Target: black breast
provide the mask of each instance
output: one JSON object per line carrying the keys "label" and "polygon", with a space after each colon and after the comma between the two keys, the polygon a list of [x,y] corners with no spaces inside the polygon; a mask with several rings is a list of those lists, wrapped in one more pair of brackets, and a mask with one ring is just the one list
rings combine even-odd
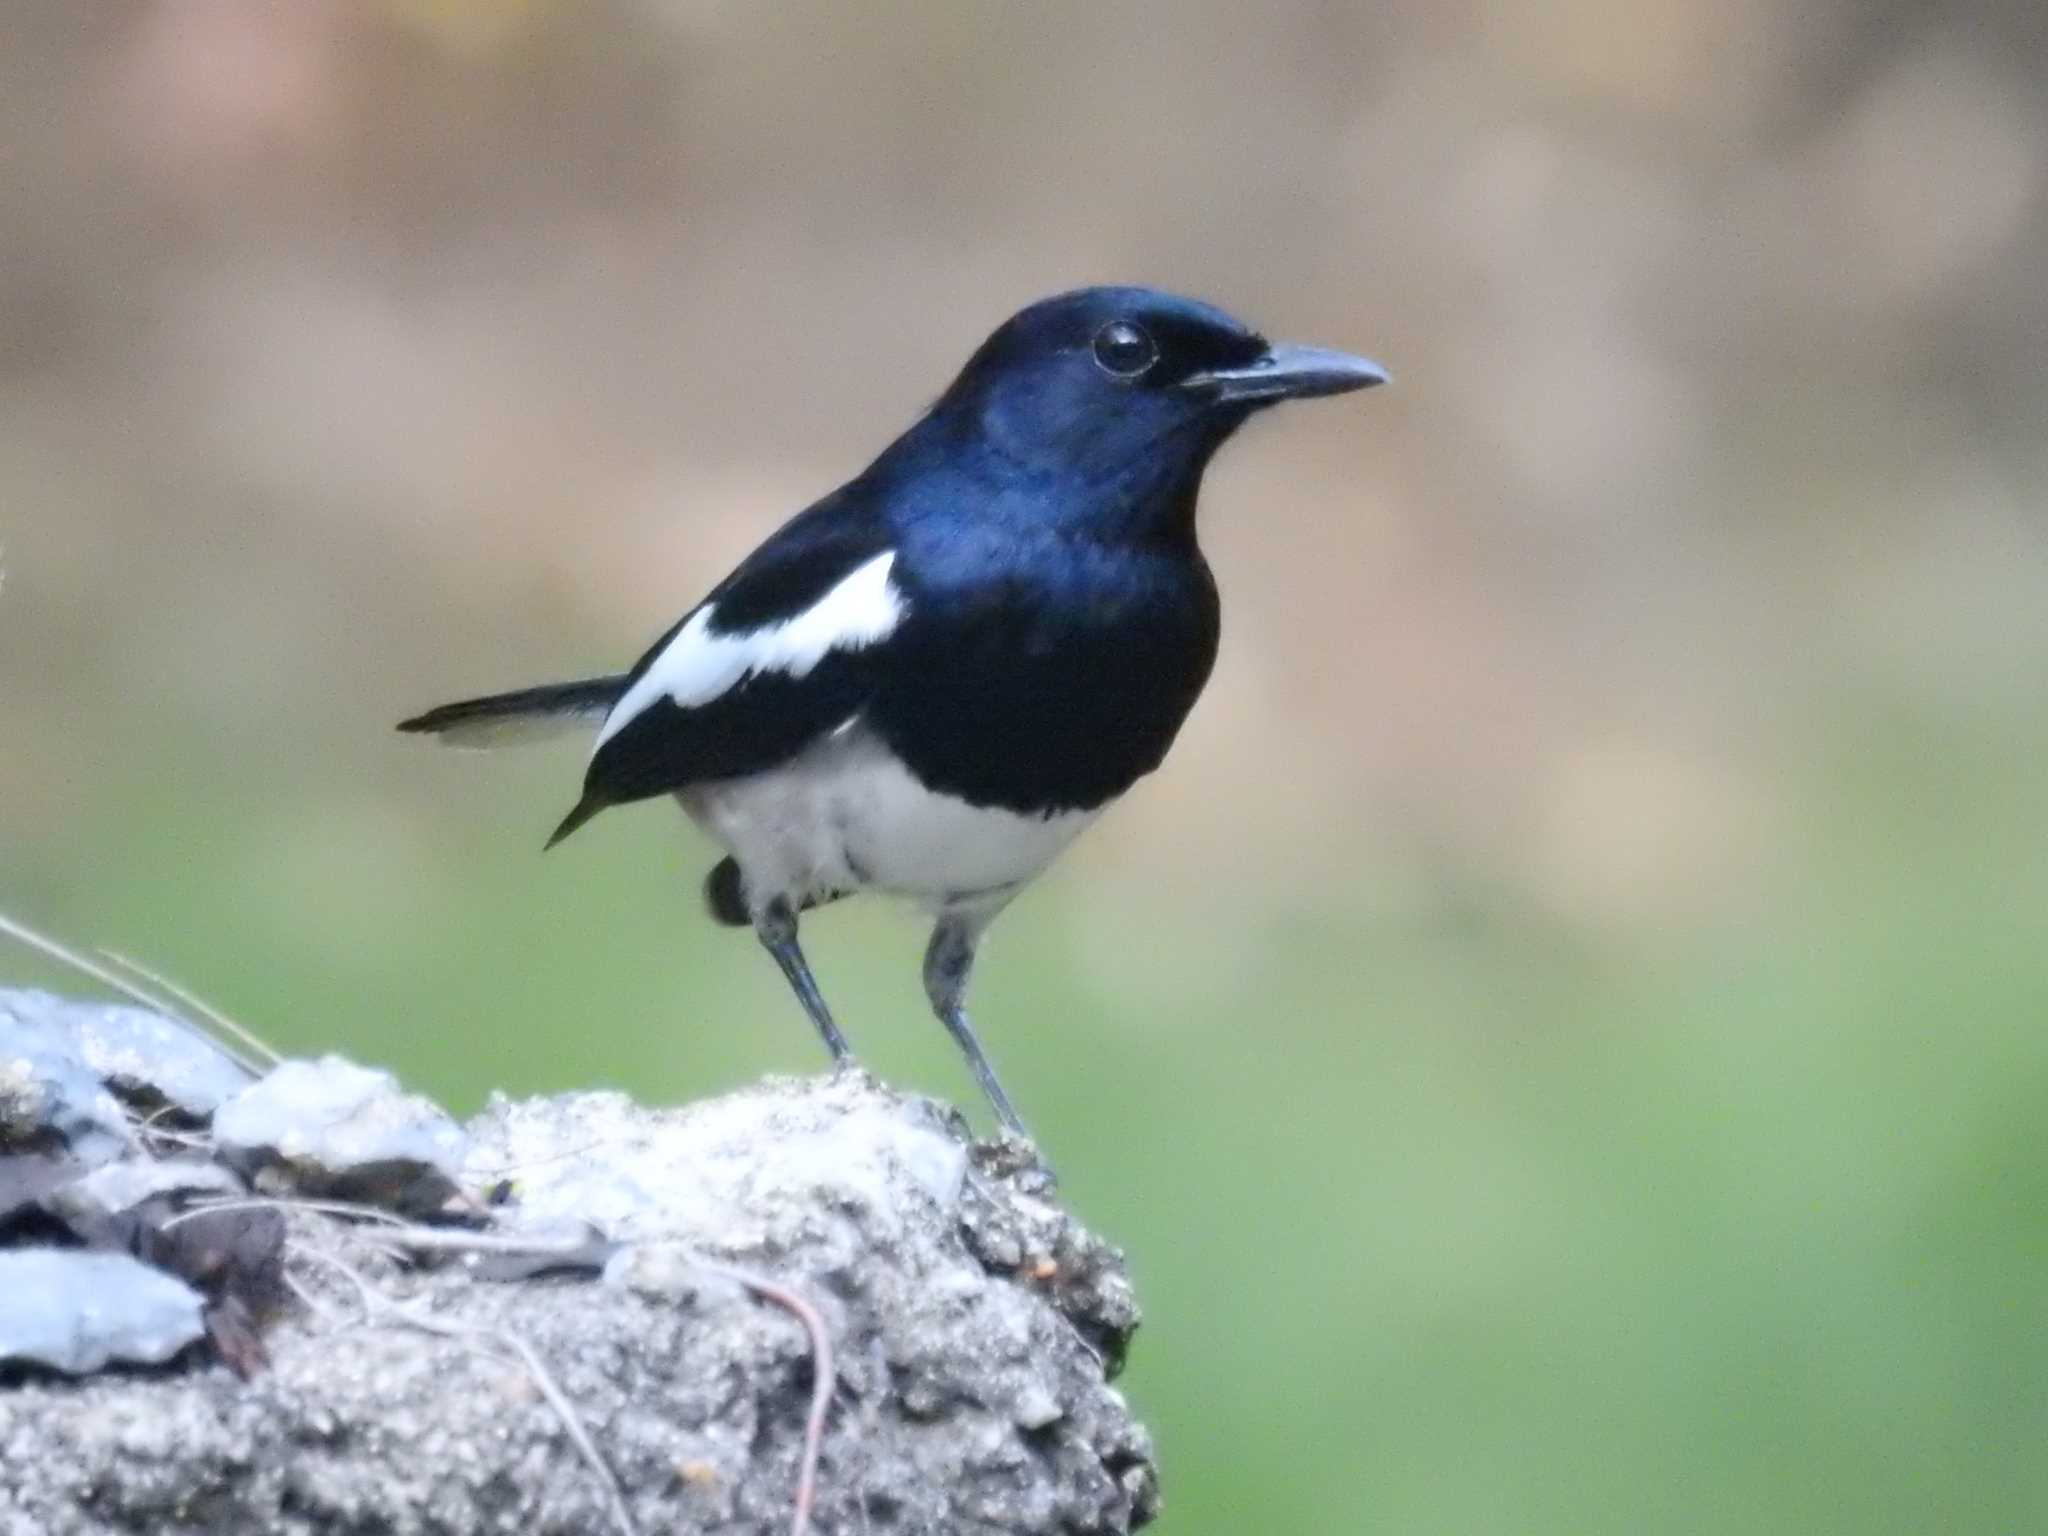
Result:
{"label": "black breast", "polygon": [[1218,641],[1219,609],[1213,578],[1196,552],[1078,547],[1038,553],[999,576],[988,568],[958,583],[921,582],[915,567],[902,571],[910,615],[892,643],[888,677],[865,716],[893,750],[927,786],[977,803],[1031,814],[1098,807],[1159,766],[1210,673]]}

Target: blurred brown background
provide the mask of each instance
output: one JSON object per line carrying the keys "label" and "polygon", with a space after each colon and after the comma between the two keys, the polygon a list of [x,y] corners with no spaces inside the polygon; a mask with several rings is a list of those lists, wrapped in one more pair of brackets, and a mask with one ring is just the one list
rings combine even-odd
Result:
{"label": "blurred brown background", "polygon": [[[1019,303],[1083,281],[1146,281],[1212,298],[1271,332],[1380,357],[1395,388],[1262,421],[1219,461],[1203,509],[1228,616],[1220,671],[1169,763],[999,928],[977,995],[986,1037],[1085,1213],[1129,1245],[1152,1310],[1130,1385],[1163,1437],[1171,1530],[2021,1530],[2048,1517],[2044,1343],[2048,668],[2048,12],[2030,2],[1076,5],[24,0],[0,19],[0,895],[14,914],[162,965],[279,1041],[386,1061],[454,1100],[606,1080],[668,1098],[819,1063],[772,967],[696,911],[707,848],[662,807],[622,814],[543,863],[538,841],[574,795],[576,748],[489,759],[428,752],[389,723],[442,698],[624,665],[776,522],[863,464]],[[914,926],[886,909],[820,916],[812,955],[854,1041],[892,1078],[971,1096],[916,996]]]}

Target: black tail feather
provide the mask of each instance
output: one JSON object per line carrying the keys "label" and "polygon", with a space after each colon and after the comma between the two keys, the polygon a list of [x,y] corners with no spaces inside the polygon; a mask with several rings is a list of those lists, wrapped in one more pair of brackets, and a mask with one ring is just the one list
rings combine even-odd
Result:
{"label": "black tail feather", "polygon": [[444,704],[401,722],[396,728],[403,732],[441,735],[456,743],[492,744],[537,730],[544,735],[550,726],[566,727],[603,718],[628,684],[624,676],[611,676],[535,687]]}

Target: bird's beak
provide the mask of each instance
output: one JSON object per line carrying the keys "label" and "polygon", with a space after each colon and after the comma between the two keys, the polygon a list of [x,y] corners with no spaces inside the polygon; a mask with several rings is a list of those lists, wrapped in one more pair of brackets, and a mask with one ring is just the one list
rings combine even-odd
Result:
{"label": "bird's beak", "polygon": [[1180,387],[1223,403],[1266,403],[1282,400],[1338,394],[1385,383],[1389,377],[1385,369],[1370,360],[1331,349],[1282,343],[1271,345],[1260,358],[1240,368],[1207,370],[1185,378]]}

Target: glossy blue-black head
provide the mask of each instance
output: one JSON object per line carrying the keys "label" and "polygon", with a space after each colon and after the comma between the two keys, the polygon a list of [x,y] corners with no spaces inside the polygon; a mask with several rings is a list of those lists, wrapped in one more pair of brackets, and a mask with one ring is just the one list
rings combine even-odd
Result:
{"label": "glossy blue-black head", "polygon": [[1160,472],[1198,474],[1212,452],[1256,410],[1290,399],[1339,393],[1385,382],[1386,373],[1369,360],[1319,348],[1270,343],[1255,330],[1212,305],[1143,287],[1094,287],[1057,295],[1029,306],[999,327],[975,353],[933,413],[974,432],[994,450],[1025,467],[1098,482]]}

